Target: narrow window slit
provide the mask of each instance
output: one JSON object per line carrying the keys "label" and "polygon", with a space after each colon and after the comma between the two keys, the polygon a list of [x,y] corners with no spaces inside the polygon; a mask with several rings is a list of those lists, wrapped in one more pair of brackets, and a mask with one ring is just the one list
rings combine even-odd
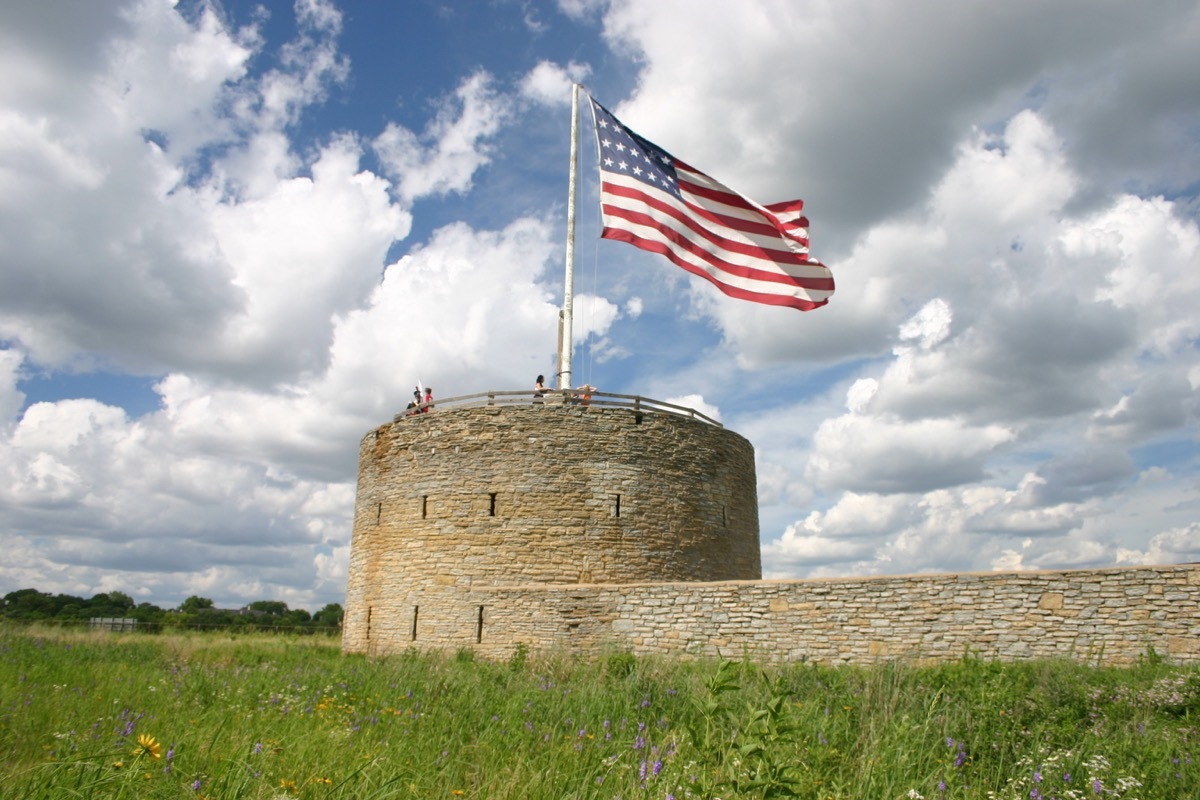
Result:
{"label": "narrow window slit", "polygon": [[621,515],[621,495],[619,494],[614,495],[613,516],[619,518]]}
{"label": "narrow window slit", "polygon": [[378,525],[381,523],[382,506],[382,502],[377,503],[375,519],[375,524]]}
{"label": "narrow window slit", "polygon": [[421,502],[420,515],[422,519],[427,519],[427,507],[428,495],[421,495]]}
{"label": "narrow window slit", "polygon": [[481,643],[482,639],[484,616],[484,606],[480,605],[478,608],[477,624],[476,629],[476,643]]}
{"label": "narrow window slit", "polygon": [[417,637],[417,630],[419,610],[419,606],[414,606],[412,623],[411,638],[412,641],[416,641]]}
{"label": "narrow window slit", "polygon": [[489,493],[489,516],[496,517],[496,507],[497,493]]}

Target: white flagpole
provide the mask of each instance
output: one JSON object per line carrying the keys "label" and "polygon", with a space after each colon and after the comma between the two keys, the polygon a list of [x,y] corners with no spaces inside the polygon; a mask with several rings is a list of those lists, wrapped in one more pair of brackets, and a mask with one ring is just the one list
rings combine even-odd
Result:
{"label": "white flagpole", "polygon": [[572,368],[573,333],[573,278],[575,235],[576,197],[577,193],[578,127],[579,84],[573,84],[572,91],[570,149],[570,164],[568,184],[567,227],[564,286],[564,298],[561,318],[558,386],[560,390],[569,390],[572,386],[571,372]]}

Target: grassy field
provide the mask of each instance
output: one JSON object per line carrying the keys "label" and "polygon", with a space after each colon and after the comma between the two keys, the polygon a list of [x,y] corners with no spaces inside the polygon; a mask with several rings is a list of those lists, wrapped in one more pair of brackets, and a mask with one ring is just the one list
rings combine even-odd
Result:
{"label": "grassy field", "polygon": [[753,798],[782,797],[855,799],[950,798],[1105,798],[1194,800],[1199,797],[1200,671],[1164,665],[1152,652],[1136,667],[1110,669],[1059,662],[1000,664],[967,660],[940,666],[885,665],[861,668],[646,659],[616,652],[600,659],[535,658],[522,651],[505,663],[478,661],[468,652],[439,656],[410,653],[377,660],[341,654],[335,638],[270,636],[95,634],[0,626],[0,798]]}

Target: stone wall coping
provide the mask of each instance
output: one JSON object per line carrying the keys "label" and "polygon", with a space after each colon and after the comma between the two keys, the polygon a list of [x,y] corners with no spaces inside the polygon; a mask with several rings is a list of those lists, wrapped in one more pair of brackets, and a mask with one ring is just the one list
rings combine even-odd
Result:
{"label": "stone wall coping", "polygon": [[780,578],[749,580],[612,583],[568,583],[500,584],[472,587],[472,591],[501,592],[555,591],[560,593],[569,590],[612,590],[653,587],[665,589],[678,586],[681,590],[694,590],[700,587],[739,586],[771,587],[800,584],[825,585],[844,583],[862,584],[901,581],[972,578],[1013,578],[1028,577],[1045,578],[1064,577],[1144,570],[1160,572],[1194,570],[1200,562],[1188,562],[1179,564],[1102,566],[1098,567],[1036,570],[1008,570],[944,573],[937,572],[881,575],[798,578]]}

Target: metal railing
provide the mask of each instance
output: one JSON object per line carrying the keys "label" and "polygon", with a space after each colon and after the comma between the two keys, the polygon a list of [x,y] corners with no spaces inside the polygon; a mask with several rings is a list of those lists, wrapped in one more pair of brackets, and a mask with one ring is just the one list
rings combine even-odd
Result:
{"label": "metal railing", "polygon": [[595,391],[546,389],[539,398],[532,390],[491,391],[442,399],[436,399],[431,403],[422,403],[395,415],[394,422],[406,419],[420,419],[427,412],[435,412],[449,408],[453,409],[501,406],[533,406],[586,409],[628,409],[638,413],[664,413],[698,420],[719,427],[724,427],[721,423],[694,409],[644,397]]}

